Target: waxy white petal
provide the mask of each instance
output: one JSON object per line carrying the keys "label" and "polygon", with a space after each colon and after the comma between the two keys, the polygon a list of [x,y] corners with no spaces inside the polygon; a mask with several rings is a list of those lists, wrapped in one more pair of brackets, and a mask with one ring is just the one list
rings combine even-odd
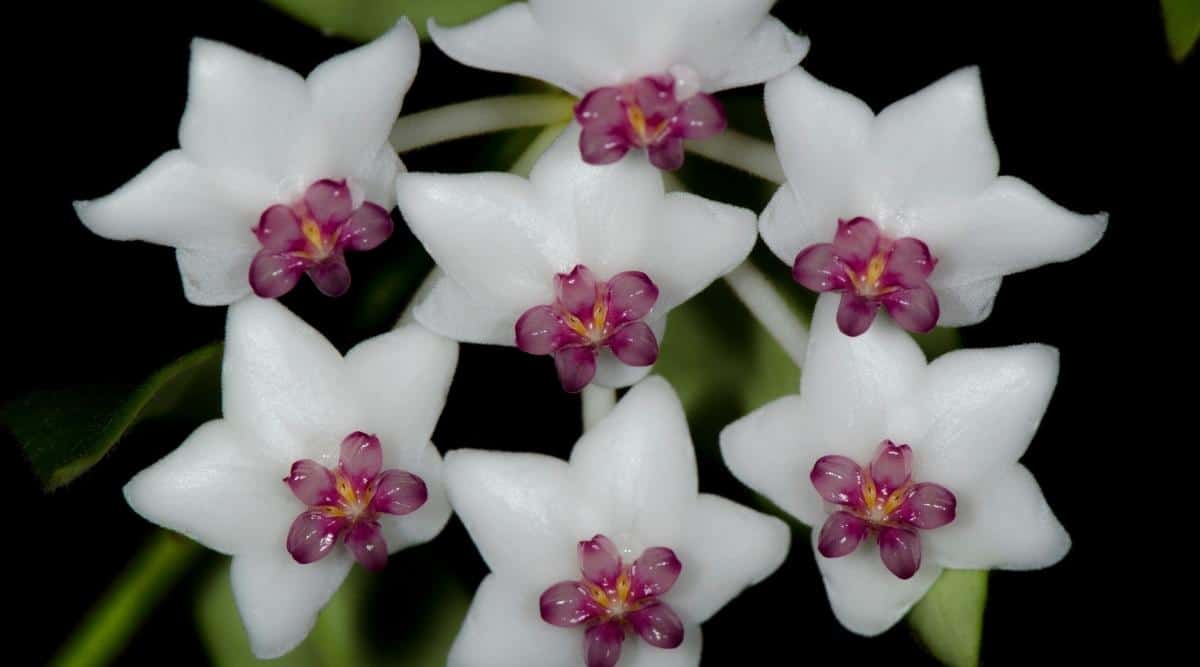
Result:
{"label": "waxy white petal", "polygon": [[[427,487],[428,496],[425,504],[410,514],[398,516],[384,514],[379,517],[382,533],[386,541],[389,553],[393,554],[408,547],[430,541],[440,533],[447,523],[452,512],[443,476],[443,459],[433,443],[429,443],[415,451],[409,448],[396,458],[389,458],[385,455],[384,468],[399,468],[420,477]],[[387,449],[387,440],[381,440],[381,444]]]}
{"label": "waxy white petal", "polygon": [[176,249],[176,258],[182,279],[184,294],[189,302],[199,305],[223,305],[232,303],[249,295],[251,291],[247,269],[257,251],[255,247],[243,243],[221,247],[200,249]]}
{"label": "waxy white petal", "polygon": [[[714,64],[703,69],[712,73],[713,79],[706,87],[710,90],[722,90],[758,84],[783,74],[795,66],[806,56],[810,46],[809,38],[796,34],[778,19],[769,16],[757,26],[734,52],[725,58],[723,63],[718,60],[708,60]],[[698,57],[705,58],[703,51]]]}
{"label": "waxy white petal", "polygon": [[478,299],[439,268],[434,268],[436,275],[430,278],[432,282],[427,292],[415,296],[413,312],[415,319],[430,330],[466,343],[475,343],[499,345],[513,345],[515,340],[515,321],[512,308],[504,308],[487,299]]}
{"label": "waxy white petal", "polygon": [[446,667],[558,667],[583,663],[581,631],[556,627],[543,621],[539,613],[539,598],[542,591],[522,582],[509,578],[502,574],[490,574],[484,578],[476,592],[463,624],[451,648]]}
{"label": "waxy white petal", "polygon": [[308,635],[315,623],[317,614],[341,585],[355,561],[347,549],[336,549],[322,560],[303,565],[296,563],[284,548],[278,548],[235,555],[231,568],[231,578],[235,601],[247,631],[253,653],[260,659],[276,658],[292,650]]}
{"label": "waxy white petal", "polygon": [[[654,365],[638,367],[628,365],[622,362],[607,348],[603,348],[598,352],[597,359],[596,374],[592,382],[600,387],[617,388],[630,386],[640,381],[652,372]],[[655,311],[644,320],[654,333],[660,349],[664,339],[667,321],[665,315],[658,315],[659,308],[656,304]]]}

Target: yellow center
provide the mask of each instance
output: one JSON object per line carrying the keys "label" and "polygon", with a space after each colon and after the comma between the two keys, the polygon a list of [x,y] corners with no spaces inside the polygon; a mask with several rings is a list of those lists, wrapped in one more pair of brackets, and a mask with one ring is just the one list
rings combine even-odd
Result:
{"label": "yellow center", "polygon": [[641,602],[629,603],[629,597],[632,586],[630,578],[627,572],[623,572],[619,575],[616,585],[616,594],[615,598],[611,596],[599,586],[586,581],[592,599],[609,611],[610,615],[618,615],[641,608]]}
{"label": "yellow center", "polygon": [[315,220],[309,217],[305,217],[302,221],[301,226],[302,232],[308,244],[308,249],[302,254],[310,258],[318,261],[326,258],[332,251],[333,243],[327,243],[325,238],[322,233],[320,226]]}
{"label": "yellow center", "polygon": [[628,122],[634,130],[642,145],[647,145],[655,143],[664,136],[669,126],[669,120],[664,120],[654,127],[652,132],[648,132],[649,128],[647,122],[644,112],[638,105],[634,104],[627,107],[627,114]]}
{"label": "yellow center", "polygon": [[879,284],[884,274],[887,264],[887,257],[882,253],[877,253],[870,258],[865,273],[861,274],[846,266],[845,271],[858,295],[868,297],[881,296],[897,290],[896,286],[883,287]]}

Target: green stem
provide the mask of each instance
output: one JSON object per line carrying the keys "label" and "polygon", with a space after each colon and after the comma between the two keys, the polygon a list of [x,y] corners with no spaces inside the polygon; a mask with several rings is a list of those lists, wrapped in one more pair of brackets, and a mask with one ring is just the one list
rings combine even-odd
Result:
{"label": "green stem", "polygon": [[772,143],[732,130],[728,130],[705,140],[687,142],[686,149],[695,154],[739,169],[770,182],[782,184],[786,179],[781,165]]}
{"label": "green stem", "polygon": [[195,542],[166,531],[159,531],[147,543],[99,601],[95,605],[50,664],[55,667],[85,667],[108,664],[116,657],[143,620],[170,589],[201,550]]}
{"label": "green stem", "polygon": [[528,179],[534,165],[544,153],[563,132],[567,123],[565,121],[549,125],[542,130],[533,140],[513,164],[509,172]]}
{"label": "green stem", "polygon": [[747,260],[724,277],[726,282],[755,318],[798,366],[802,368],[807,348],[808,332],[804,324],[800,321],[768,279],[748,260]]}
{"label": "green stem", "polygon": [[574,99],[561,94],[530,94],[493,97],[453,104],[400,117],[392,130],[390,141],[394,148],[401,153],[451,140],[506,130],[566,123],[572,118]]}

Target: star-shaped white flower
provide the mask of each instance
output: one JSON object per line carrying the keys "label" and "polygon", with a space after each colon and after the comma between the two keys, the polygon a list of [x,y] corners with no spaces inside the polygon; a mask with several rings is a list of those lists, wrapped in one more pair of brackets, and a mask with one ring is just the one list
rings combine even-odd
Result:
{"label": "star-shaped white flower", "polygon": [[711,92],[761,83],[800,63],[810,43],[768,14],[775,0],[661,0],[649,3],[638,0],[532,0],[508,5],[460,28],[441,28],[431,19],[428,30],[439,47],[453,58],[474,67],[540,78],[582,98],[574,113],[584,129],[578,140],[582,159],[594,165],[618,161],[632,148],[646,148],[651,163],[661,169],[677,169],[684,160],[683,139],[703,139],[725,130],[727,116]]}
{"label": "star-shaped white flower", "polygon": [[1049,508],[1032,474],[1018,461],[1028,447],[1050,399],[1058,375],[1058,351],[1039,344],[951,352],[928,364],[910,335],[884,320],[859,337],[844,336],[833,327],[838,303],[832,295],[822,295],[818,302],[799,395],[777,400],[726,427],[721,436],[722,456],[736,477],[812,528],[813,547],[834,613],[844,626],[858,634],[875,635],[891,627],[925,594],[943,568],[1035,570],[1056,563],[1067,553],[1071,540]]}
{"label": "star-shaped white flower", "polygon": [[580,130],[572,125],[538,160],[528,181],[512,174],[484,173],[457,175],[406,173],[398,178],[398,203],[403,216],[444,273],[413,311],[417,320],[432,330],[463,342],[518,346],[533,354],[553,354],[564,388],[576,392],[591,381],[610,388],[629,385],[644,377],[655,360],[667,313],[739,264],[748,256],[756,237],[754,213],[685,193],[665,193],[661,178],[644,155],[634,155],[614,165],[596,167],[581,162],[573,149]]}
{"label": "star-shaped white flower", "polygon": [[780,259],[794,267],[794,279],[813,290],[842,292],[843,304],[837,323],[845,333],[855,336],[867,328],[882,305],[896,322],[910,331],[927,331],[937,324],[956,327],[980,322],[990,313],[1002,276],[1076,257],[1091,248],[1103,235],[1108,216],[1075,214],[1056,205],[1024,181],[998,174],[999,158],[989,131],[978,69],[960,69],[916,94],[892,104],[876,116],[863,101],[824,84],[798,68],[766,85],[766,109],[787,179],[761,217],[762,238]]}
{"label": "star-shaped white flower", "polygon": [[781,521],[716,496],[698,493],[696,461],[682,407],[670,385],[656,376],[633,387],[608,416],[580,438],[568,462],[543,455],[460,450],[447,454],[446,477],[449,496],[491,571],[481,584],[448,659],[451,667],[561,667],[565,665],[612,666],[651,667],[698,665],[702,641],[699,626],[748,586],[763,580],[781,564],[789,547],[789,530]]}
{"label": "star-shaped white flower", "polygon": [[383,566],[387,554],[434,538],[445,525],[451,512],[442,481],[442,459],[429,439],[442,409],[457,360],[457,345],[412,324],[359,344],[344,357],[316,331],[273,300],[246,299],[230,307],[222,377],[223,418],[202,425],[180,447],[133,478],[124,489],[132,509],[150,521],[182,533],[219,552],[231,555],[234,596],[257,657],[274,658],[291,650],[310,632],[317,614],[340,585],[356,558],[372,570]]}
{"label": "star-shaped white flower", "polygon": [[175,248],[187,300],[200,305],[228,305],[254,291],[263,297],[276,297],[290,290],[306,272],[323,292],[335,296],[347,291],[350,279],[343,253],[373,249],[391,234],[395,174],[403,168],[387,139],[417,68],[420,43],[406,19],[375,41],[324,62],[305,79],[289,69],[224,44],[201,39],[193,41],[187,104],[179,127],[179,149],[168,151],[127,184],[106,197],[76,204],[79,217],[94,233],[116,240],[142,240]]}

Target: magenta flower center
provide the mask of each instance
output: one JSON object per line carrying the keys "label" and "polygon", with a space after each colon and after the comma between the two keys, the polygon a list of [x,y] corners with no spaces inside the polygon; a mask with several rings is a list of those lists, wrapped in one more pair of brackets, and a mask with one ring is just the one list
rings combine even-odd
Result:
{"label": "magenta flower center", "polygon": [[558,582],[544,591],[540,598],[540,611],[543,621],[559,627],[585,627],[584,648],[584,664],[588,667],[612,667],[617,664],[627,632],[635,633],[652,646],[669,649],[678,647],[683,642],[684,630],[682,621],[672,608],[660,598],[671,589],[681,573],[682,565],[672,550],[665,547],[648,548],[631,564],[624,563],[615,544],[604,535],[597,535],[590,540],[579,542],[578,549],[582,579]]}
{"label": "magenta flower center", "polygon": [[683,139],[705,139],[724,130],[727,125],[724,110],[714,96],[699,92],[695,74],[684,68],[672,68],[679,76],[666,74],[644,77],[623,86],[605,87],[590,91],[576,106],[575,115],[582,128],[580,143],[581,154],[585,162],[598,165],[611,163],[620,159],[632,148],[646,148],[651,163],[663,170],[674,170],[682,165],[684,158]]}
{"label": "magenta flower center", "polygon": [[875,534],[884,565],[900,579],[909,579],[919,570],[921,559],[921,543],[918,531],[936,529],[953,521],[956,514],[956,497],[945,487],[931,483],[914,483],[911,478],[912,449],[907,445],[897,445],[887,439],[881,445],[867,471],[847,457],[835,455],[825,456],[817,461],[810,474],[811,483],[825,501],[837,506],[823,525],[818,540],[818,551],[825,557],[834,558],[851,554],[868,535]]}
{"label": "magenta flower center", "polygon": [[324,558],[343,540],[356,559],[368,569],[377,570],[385,567],[388,551],[379,520],[381,514],[404,515],[419,509],[428,499],[427,487],[420,477],[398,469],[382,469],[382,445],[377,437],[356,431],[341,442],[339,464],[334,471],[310,459],[297,460],[284,480],[295,496],[308,507],[293,522],[287,538],[287,550],[298,563],[307,564]]}
{"label": "magenta flower center", "polygon": [[892,239],[884,235],[875,221],[860,217],[849,221],[839,220],[834,242],[811,245],[798,253],[793,266],[793,278],[803,286],[818,292],[842,292],[837,321],[840,330],[847,335],[856,336],[867,330],[881,306],[887,309],[894,321],[907,330],[919,333],[928,332],[936,325],[940,312],[936,295],[926,280],[937,265],[926,243],[911,237]]}
{"label": "magenta flower center", "polygon": [[643,320],[651,313],[660,291],[645,273],[633,271],[619,273],[607,281],[598,281],[585,265],[577,265],[568,273],[555,275],[556,298],[553,304],[535,306],[524,313],[515,324],[516,345],[520,350],[537,355],[553,355],[561,384],[566,391],[576,393],[593,380],[596,370],[597,356],[602,348],[607,348],[621,362],[631,366],[649,366],[658,359],[658,342],[652,329]]}
{"label": "magenta flower center", "polygon": [[264,211],[254,232],[262,247],[252,261],[249,277],[254,293],[263,298],[278,298],[294,288],[302,274],[307,273],[321,291],[329,296],[340,296],[348,290],[351,276],[344,256],[346,250],[363,251],[374,249],[389,237],[394,229],[389,212],[374,203],[366,202],[355,208],[347,182],[325,179],[313,183],[299,201],[289,206],[276,204]]}

